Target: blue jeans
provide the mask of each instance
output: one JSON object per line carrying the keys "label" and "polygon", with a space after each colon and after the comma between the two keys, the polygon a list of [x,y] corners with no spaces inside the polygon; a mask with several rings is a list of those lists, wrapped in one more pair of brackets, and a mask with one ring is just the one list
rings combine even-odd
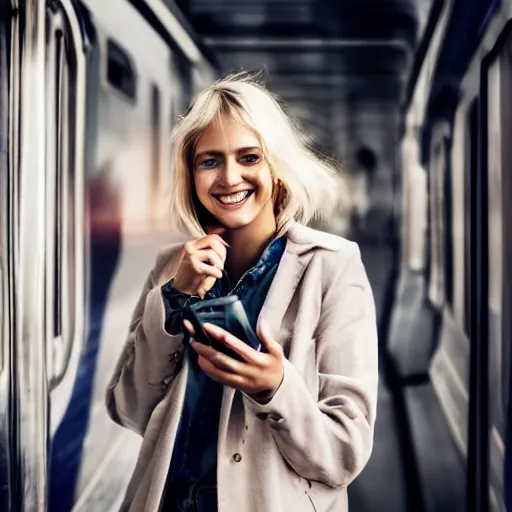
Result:
{"label": "blue jeans", "polygon": [[216,468],[214,468],[194,483],[185,484],[169,482],[166,488],[162,508],[162,512],[217,512],[217,496],[216,473]]}

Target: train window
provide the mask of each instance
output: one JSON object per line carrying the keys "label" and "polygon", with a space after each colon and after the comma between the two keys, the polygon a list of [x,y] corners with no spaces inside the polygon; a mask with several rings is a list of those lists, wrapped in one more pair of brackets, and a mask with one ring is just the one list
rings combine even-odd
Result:
{"label": "train window", "polygon": [[160,140],[161,134],[161,99],[160,92],[157,86],[153,83],[151,90],[151,139],[152,143],[151,154],[151,169],[150,204],[155,205],[159,187],[161,146]]}
{"label": "train window", "polygon": [[[500,75],[499,61],[497,60],[489,67],[487,79],[488,96],[487,103],[487,196],[488,244],[487,248],[488,274],[488,334],[491,357],[491,375],[493,381],[491,391],[496,397],[501,395],[500,382],[500,369],[502,357],[502,329],[503,313],[502,309],[503,295],[503,233],[502,162],[503,138],[501,118]],[[497,412],[501,415],[503,411]]]}
{"label": "train window", "polygon": [[77,212],[81,208],[80,195],[81,172],[82,166],[79,149],[81,145],[76,139],[76,128],[77,102],[80,94],[77,90],[77,59],[64,15],[58,11],[48,16],[48,35],[46,53],[47,86],[46,91],[47,113],[46,163],[47,175],[46,200],[48,218],[53,220],[47,224],[46,241],[46,302],[47,374],[50,392],[57,387],[66,374],[72,355],[77,353],[76,340],[82,337],[83,307],[77,300],[82,294],[83,282],[81,232],[79,228],[82,224]]}
{"label": "train window", "polygon": [[445,199],[444,194],[446,186],[445,182],[446,166],[448,156],[446,141],[448,126],[445,122],[440,122],[433,129],[432,141],[431,160],[429,172],[430,212],[429,218],[430,228],[430,262],[429,295],[430,301],[437,307],[442,307],[445,300],[445,244],[446,240],[445,229]]}
{"label": "train window", "polygon": [[115,89],[120,92],[128,98],[132,100],[136,100],[136,75],[131,61],[127,53],[116,43],[109,39],[107,42],[107,79],[109,84]]}
{"label": "train window", "polygon": [[48,352],[47,357],[47,370],[50,389],[56,386],[59,377],[63,372],[68,345],[64,338],[68,335],[66,318],[69,313],[74,314],[68,308],[72,306],[72,302],[66,292],[71,284],[66,278],[69,261],[72,256],[69,252],[73,247],[73,233],[68,229],[72,222],[72,212],[69,207],[70,194],[69,187],[69,136],[68,111],[70,99],[69,82],[69,57],[64,39],[61,16],[55,16],[51,21],[54,25],[47,49],[48,82],[47,95],[48,114],[47,121],[47,167],[48,171],[47,186],[47,195],[48,213],[53,219],[47,238],[47,287],[46,291]]}

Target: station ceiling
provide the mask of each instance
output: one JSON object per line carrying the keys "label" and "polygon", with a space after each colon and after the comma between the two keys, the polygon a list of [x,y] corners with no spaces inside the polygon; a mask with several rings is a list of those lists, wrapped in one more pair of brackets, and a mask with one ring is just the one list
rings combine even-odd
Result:
{"label": "station ceiling", "polygon": [[193,26],[217,57],[224,72],[236,69],[265,70],[270,87],[286,98],[322,98],[329,101],[349,99],[400,103],[420,33],[426,20],[431,0],[306,0],[178,0],[178,5]]}

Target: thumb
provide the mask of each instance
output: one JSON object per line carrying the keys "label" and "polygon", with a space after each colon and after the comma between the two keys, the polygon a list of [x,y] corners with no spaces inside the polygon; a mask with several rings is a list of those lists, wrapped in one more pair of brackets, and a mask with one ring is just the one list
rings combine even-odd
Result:
{"label": "thumb", "polygon": [[213,234],[221,234],[225,232],[226,230],[226,228],[222,226],[207,226],[206,225],[205,230],[208,235]]}
{"label": "thumb", "polygon": [[206,226],[205,228],[205,232],[209,235],[215,234],[219,235],[222,242],[225,246],[230,247],[230,246],[224,239],[221,235],[225,233],[228,229],[222,226]]}

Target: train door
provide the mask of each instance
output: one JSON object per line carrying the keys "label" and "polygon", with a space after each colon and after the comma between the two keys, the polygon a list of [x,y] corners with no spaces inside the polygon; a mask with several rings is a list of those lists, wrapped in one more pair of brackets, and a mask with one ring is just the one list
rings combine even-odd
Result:
{"label": "train door", "polygon": [[70,475],[76,450],[65,452],[55,448],[55,438],[71,400],[84,344],[88,316],[86,296],[84,194],[85,59],[83,35],[75,11],[68,2],[53,2],[46,10],[45,74],[46,78],[46,143],[45,270],[45,316],[46,370],[50,403],[49,419],[50,453],[49,489],[54,488],[56,475]]}

